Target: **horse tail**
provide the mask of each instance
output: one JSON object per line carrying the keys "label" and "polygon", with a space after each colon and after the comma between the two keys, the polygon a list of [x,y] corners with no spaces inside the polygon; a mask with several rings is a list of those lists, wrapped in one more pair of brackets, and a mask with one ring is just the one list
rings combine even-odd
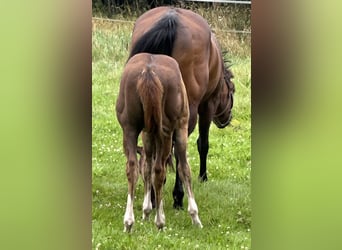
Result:
{"label": "horse tail", "polygon": [[177,31],[178,23],[178,18],[177,14],[175,10],[171,10],[164,15],[151,29],[146,32],[140,37],[132,48],[129,57],[130,58],[136,54],[144,52],[154,54],[162,54],[166,55],[171,56]]}
{"label": "horse tail", "polygon": [[151,132],[160,134],[162,130],[162,113],[163,115],[162,109],[163,87],[161,82],[156,73],[152,70],[150,66],[147,66],[142,72],[139,77],[137,83],[137,91],[140,97],[143,106],[144,114],[144,126],[146,132]]}

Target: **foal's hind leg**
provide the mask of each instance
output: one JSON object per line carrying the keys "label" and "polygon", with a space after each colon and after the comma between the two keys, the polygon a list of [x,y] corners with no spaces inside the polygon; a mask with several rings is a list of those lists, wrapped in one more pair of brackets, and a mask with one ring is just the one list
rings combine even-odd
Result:
{"label": "foal's hind leg", "polygon": [[123,137],[124,145],[124,149],[127,160],[126,167],[126,174],[128,182],[128,192],[126,209],[124,217],[124,232],[130,232],[135,221],[133,209],[133,204],[135,188],[138,177],[138,165],[136,151],[137,153],[137,140],[138,134],[135,130],[124,129],[124,139]]}
{"label": "foal's hind leg", "polygon": [[155,222],[156,226],[160,229],[164,228],[165,222],[165,216],[163,208],[163,202],[162,197],[163,185],[165,180],[166,174],[166,162],[171,150],[172,141],[171,137],[165,136],[162,142],[157,140],[156,149],[156,157],[153,170],[152,177],[153,175],[152,181],[155,192],[156,213]]}
{"label": "foal's hind leg", "polygon": [[152,182],[151,184],[152,156],[152,148],[153,142],[151,141],[151,137],[145,135],[145,133],[142,133],[142,138],[144,145],[144,155],[145,159],[146,160],[141,163],[144,164],[142,173],[144,182],[144,195],[143,208],[143,212],[142,219],[147,220],[152,210],[152,206],[151,197],[152,193],[151,192]]}
{"label": "foal's hind leg", "polygon": [[192,191],[191,182],[191,172],[190,167],[188,163],[186,154],[187,144],[187,129],[180,129],[176,131],[175,142],[175,150],[179,158],[178,160],[179,160],[177,167],[180,179],[182,181],[188,196],[188,211],[192,219],[192,223],[202,228],[203,227],[198,215],[198,208]]}

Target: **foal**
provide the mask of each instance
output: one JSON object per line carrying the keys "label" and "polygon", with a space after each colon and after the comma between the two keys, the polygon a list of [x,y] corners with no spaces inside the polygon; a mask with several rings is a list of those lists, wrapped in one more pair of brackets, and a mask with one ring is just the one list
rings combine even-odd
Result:
{"label": "foal", "polygon": [[178,64],[173,58],[163,55],[154,55],[146,53],[140,53],[130,58],[125,67],[120,84],[120,88],[116,106],[117,118],[123,130],[123,147],[127,159],[126,172],[128,183],[128,191],[127,204],[124,219],[124,231],[130,232],[134,223],[133,201],[136,183],[138,178],[137,143],[138,136],[142,131],[143,151],[143,156],[146,160],[142,163],[144,186],[143,219],[147,219],[152,211],[151,196],[151,186],[154,190],[156,209],[155,224],[161,230],[165,224],[165,217],[163,209],[162,192],[163,184],[166,177],[166,162],[171,150],[173,137],[175,138],[174,149],[179,157],[177,168],[188,195],[188,210],[191,216],[193,224],[203,227],[198,216],[198,210],[191,187],[191,171],[186,157],[189,111],[187,95]]}

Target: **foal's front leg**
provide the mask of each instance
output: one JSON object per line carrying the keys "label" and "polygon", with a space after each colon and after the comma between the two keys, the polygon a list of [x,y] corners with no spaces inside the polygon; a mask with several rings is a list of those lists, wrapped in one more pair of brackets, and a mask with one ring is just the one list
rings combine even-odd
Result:
{"label": "foal's front leg", "polygon": [[144,150],[141,152],[145,155],[140,156],[144,159],[141,163],[141,166],[144,184],[144,195],[143,208],[143,212],[142,219],[147,220],[152,210],[151,194],[151,190],[152,184],[151,185],[152,156],[152,146],[151,148],[152,143],[151,138],[143,133],[142,132],[142,137],[144,145]]}
{"label": "foal's front leg", "polygon": [[153,186],[155,191],[156,211],[155,223],[158,229],[162,229],[165,224],[165,216],[163,206],[163,198],[162,200],[163,187],[166,176],[166,162],[168,158],[171,151],[172,141],[172,135],[163,137],[162,142],[156,144],[156,159],[153,170]]}
{"label": "foal's front leg", "polygon": [[144,194],[143,209],[143,213],[142,218],[145,220],[147,220],[152,210],[151,193],[151,169],[145,168],[144,175]]}

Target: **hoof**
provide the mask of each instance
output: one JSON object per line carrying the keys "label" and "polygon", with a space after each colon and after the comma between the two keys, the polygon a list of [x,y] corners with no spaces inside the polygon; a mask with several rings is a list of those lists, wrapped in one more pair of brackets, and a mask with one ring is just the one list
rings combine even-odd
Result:
{"label": "hoof", "polygon": [[179,210],[184,210],[183,205],[183,203],[182,202],[178,202],[174,201],[173,208]]}
{"label": "hoof", "polygon": [[133,223],[129,224],[130,223],[126,222],[124,228],[123,232],[131,233],[130,232],[132,231]]}
{"label": "hoof", "polygon": [[198,177],[198,178],[200,182],[204,182],[208,181],[207,175],[205,174],[203,175]]}
{"label": "hoof", "polygon": [[184,192],[178,192],[178,193],[174,191],[173,194],[173,201],[174,199],[173,207],[176,209],[183,209],[183,202]]}
{"label": "hoof", "polygon": [[157,227],[159,231],[163,231],[163,229],[165,225],[166,224],[156,224]]}
{"label": "hoof", "polygon": [[150,215],[152,211],[152,209],[144,209],[143,212],[142,219],[144,220],[148,220]]}
{"label": "hoof", "polygon": [[195,221],[197,222],[193,222],[194,225],[202,229],[203,227],[202,223],[199,221]]}
{"label": "hoof", "polygon": [[155,220],[155,224],[158,229],[158,230],[162,231],[165,225],[165,217],[162,213],[159,217],[156,214]]}
{"label": "hoof", "polygon": [[191,212],[191,214],[192,224],[200,228],[203,228],[203,226],[201,222],[197,213],[192,214]]}

